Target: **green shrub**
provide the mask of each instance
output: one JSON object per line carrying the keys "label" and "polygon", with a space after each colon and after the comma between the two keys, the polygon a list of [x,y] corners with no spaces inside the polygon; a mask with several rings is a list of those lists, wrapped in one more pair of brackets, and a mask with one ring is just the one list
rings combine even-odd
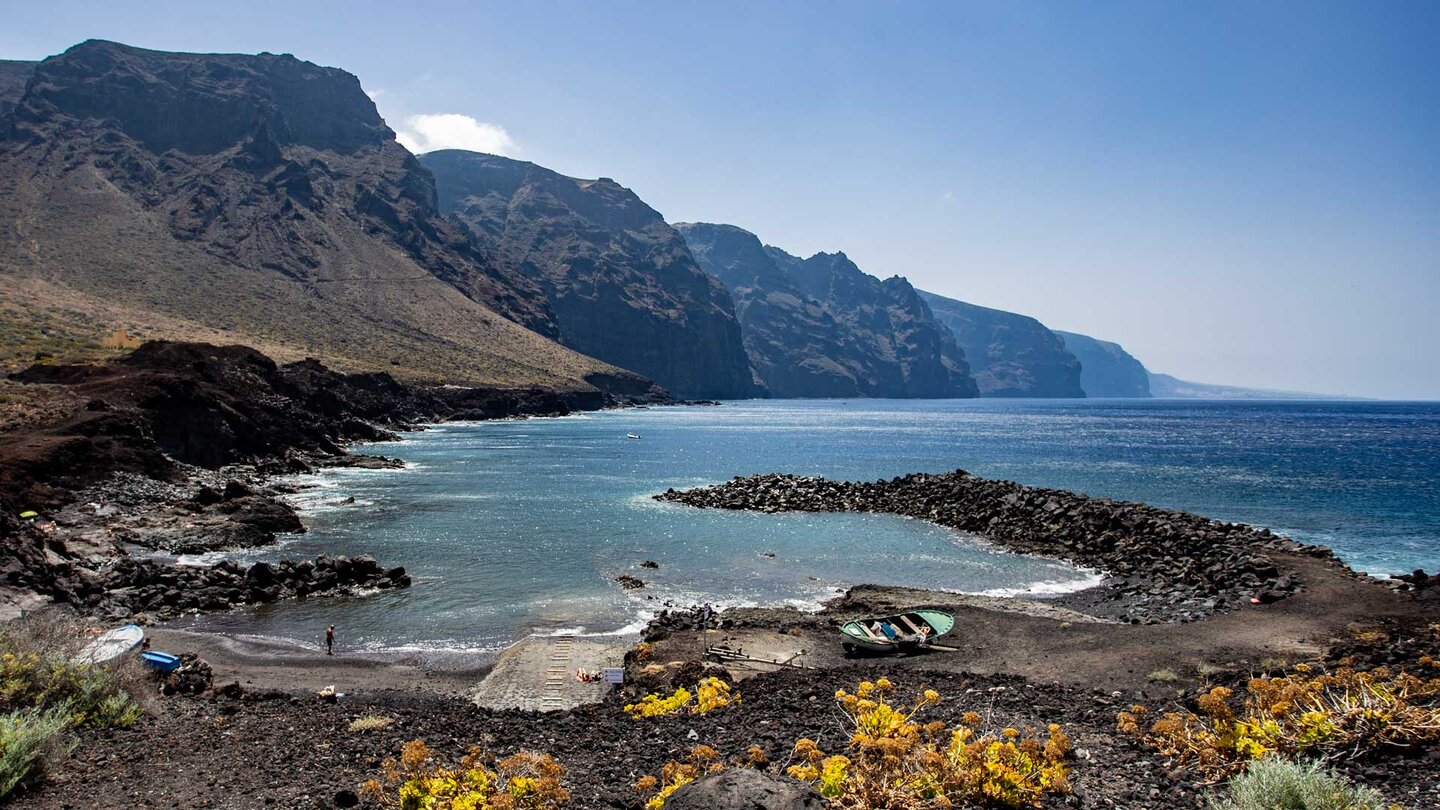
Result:
{"label": "green shrub", "polygon": [[25,618],[0,627],[0,799],[27,777],[42,772],[52,763],[69,752],[76,745],[72,727],[122,727],[134,724],[144,711],[132,695],[132,683],[137,685],[144,675],[133,660],[88,664],[75,663],[76,654],[88,639],[73,619],[55,614],[44,614]]}
{"label": "green shrub", "polygon": [[1370,788],[1354,785],[1343,777],[1324,769],[1317,763],[1304,764],[1273,758],[1253,762],[1246,771],[1229,782],[1229,796],[1208,800],[1208,810],[1384,810],[1389,806],[1379,793]]}
{"label": "green shrub", "polygon": [[118,727],[131,725],[142,715],[142,709],[131,696],[131,685],[144,677],[132,660],[126,660],[94,665],[75,663],[74,656],[86,639],[74,621],[53,616],[40,616],[14,622],[0,630],[0,712],[65,707],[71,724],[77,726]]}
{"label": "green shrub", "polygon": [[70,721],[68,707],[63,704],[48,710],[33,709],[17,710],[0,716],[0,797],[8,795],[20,782],[33,773],[40,773],[54,761],[69,752],[75,746],[75,740],[69,732]]}

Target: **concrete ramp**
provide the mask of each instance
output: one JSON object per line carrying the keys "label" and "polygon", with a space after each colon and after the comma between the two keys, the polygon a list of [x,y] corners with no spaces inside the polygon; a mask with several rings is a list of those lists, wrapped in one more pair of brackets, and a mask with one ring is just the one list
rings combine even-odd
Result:
{"label": "concrete ramp", "polygon": [[574,678],[578,668],[592,671],[621,664],[630,642],[608,639],[561,635],[527,637],[502,653],[489,673],[477,687],[473,700],[478,706],[495,709],[519,709],[529,711],[548,711],[563,710],[601,701],[612,687],[604,683],[581,683]]}

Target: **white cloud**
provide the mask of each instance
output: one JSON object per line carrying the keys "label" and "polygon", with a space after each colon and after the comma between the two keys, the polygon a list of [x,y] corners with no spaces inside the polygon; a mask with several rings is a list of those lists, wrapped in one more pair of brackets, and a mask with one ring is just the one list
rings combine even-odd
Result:
{"label": "white cloud", "polygon": [[461,149],[503,155],[511,155],[518,149],[515,141],[504,128],[498,125],[480,121],[468,115],[454,113],[413,115],[405,118],[402,126],[397,127],[396,136],[400,144],[416,154],[443,149]]}

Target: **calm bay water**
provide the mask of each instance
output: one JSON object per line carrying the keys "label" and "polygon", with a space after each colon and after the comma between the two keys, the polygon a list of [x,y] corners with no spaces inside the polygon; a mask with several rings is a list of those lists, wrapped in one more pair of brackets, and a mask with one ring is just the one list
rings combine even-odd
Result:
{"label": "calm bay water", "polygon": [[[638,409],[534,420],[447,425],[361,450],[405,459],[411,468],[400,471],[339,470],[298,480],[312,487],[296,497],[311,531],[275,549],[229,555],[244,560],[318,554],[373,554],[385,564],[404,564],[417,579],[409,591],[355,599],[294,602],[198,620],[201,627],[315,643],[326,624],[337,623],[347,644],[377,651],[489,651],[532,631],[624,632],[666,603],[813,605],[851,583],[874,582],[992,593],[1060,593],[1094,581],[1094,575],[1059,563],[996,552],[979,540],[918,521],[870,515],[766,515],[699,510],[651,501],[652,493],[771,470],[859,480],[964,468],[976,474],[1156,504],[1262,525],[1307,542],[1330,545],[1355,567],[1377,573],[1440,568],[1440,405],[1408,403],[1250,403],[1111,400],[910,401],[748,401],[717,406]],[[612,579],[626,573],[642,577],[650,587],[626,593]],[[636,567],[646,559],[661,563],[656,571]]]}

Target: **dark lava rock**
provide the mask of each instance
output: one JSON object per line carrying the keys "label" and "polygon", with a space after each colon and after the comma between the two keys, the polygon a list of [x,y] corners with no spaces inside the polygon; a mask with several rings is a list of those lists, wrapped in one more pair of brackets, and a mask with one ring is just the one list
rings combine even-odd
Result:
{"label": "dark lava rock", "polygon": [[679,788],[665,802],[666,810],[822,810],[826,805],[821,796],[811,787],[793,780],[773,778],[757,771],[744,768],[733,768],[722,772],[701,778]]}
{"label": "dark lava rock", "polygon": [[651,560],[646,560],[639,564],[641,568],[650,569],[658,569],[660,566],[658,562]]}
{"label": "dark lava rock", "polygon": [[615,577],[615,581],[621,585],[624,589],[629,590],[644,588],[645,584],[642,580],[631,575],[623,574]]}
{"label": "dark lava rock", "polygon": [[210,688],[213,682],[213,669],[209,663],[192,653],[181,653],[181,666],[176,670],[161,677],[163,694],[200,695]]}
{"label": "dark lava rock", "polygon": [[1306,548],[1264,530],[1136,503],[1126,503],[976,477],[960,470],[945,475],[915,474],[877,482],[854,483],[776,474],[741,477],[720,485],[662,493],[655,498],[703,507],[778,512],[789,511],[889,513],[923,519],[984,537],[1010,550],[1061,558],[1106,572],[1107,595],[1113,598],[1091,607],[1134,623],[1189,620],[1247,602],[1271,603],[1304,586],[1292,573],[1282,573],[1265,551],[1301,552]]}

